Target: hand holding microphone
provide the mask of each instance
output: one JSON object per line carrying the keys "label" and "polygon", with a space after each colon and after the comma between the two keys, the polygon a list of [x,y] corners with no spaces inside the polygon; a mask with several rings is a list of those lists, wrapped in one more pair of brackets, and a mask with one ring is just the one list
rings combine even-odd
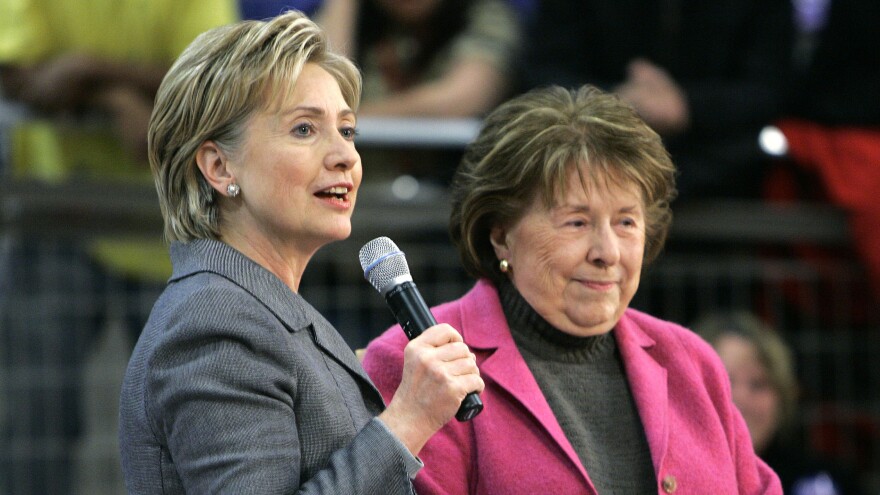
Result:
{"label": "hand holding microphone", "polygon": [[[422,378],[426,385],[441,388],[448,388],[467,380],[472,373],[469,368],[476,366],[470,359],[471,354],[456,331],[447,325],[437,325],[436,321],[412,280],[405,257],[393,241],[386,237],[378,237],[360,248],[359,258],[365,277],[384,297],[396,319],[410,340],[420,339],[410,343],[405,351],[404,375],[401,387],[406,383],[408,372]],[[477,393],[472,391],[465,396],[455,416],[458,421],[468,421],[478,414],[484,407]],[[437,361],[433,366],[445,368],[445,373],[437,373],[438,370],[409,371],[413,366],[430,364],[431,360],[425,358],[428,353]],[[436,382],[436,376],[452,376],[452,383],[446,385]],[[420,397],[422,402],[433,399],[429,397]],[[430,329],[423,337],[418,338]],[[418,357],[418,353],[426,353]]]}

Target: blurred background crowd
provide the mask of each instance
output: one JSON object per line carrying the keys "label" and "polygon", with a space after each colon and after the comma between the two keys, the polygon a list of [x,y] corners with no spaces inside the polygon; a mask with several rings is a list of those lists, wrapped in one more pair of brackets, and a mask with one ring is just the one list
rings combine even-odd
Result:
{"label": "blurred background crowd", "polygon": [[0,494],[121,493],[116,437],[117,386],[132,346],[171,269],[145,153],[147,125],[154,95],[165,71],[184,47],[203,30],[240,19],[264,19],[291,7],[305,11],[324,27],[333,46],[355,60],[365,76],[358,145],[366,171],[351,238],[320,253],[301,291],[344,335],[353,348],[362,347],[393,321],[381,300],[362,279],[354,256],[362,243],[378,235],[389,235],[407,252],[414,275],[430,304],[460,296],[471,283],[459,268],[446,234],[447,184],[482,115],[506,99],[539,86],[593,84],[628,101],[664,140],[679,171],[674,225],[666,251],[646,275],[633,306],[693,328],[715,345],[731,374],[735,401],[748,422],[757,451],[780,475],[788,493],[880,493],[880,320],[875,311],[880,297],[880,103],[880,3],[873,0],[217,0],[86,0],[0,0]]}

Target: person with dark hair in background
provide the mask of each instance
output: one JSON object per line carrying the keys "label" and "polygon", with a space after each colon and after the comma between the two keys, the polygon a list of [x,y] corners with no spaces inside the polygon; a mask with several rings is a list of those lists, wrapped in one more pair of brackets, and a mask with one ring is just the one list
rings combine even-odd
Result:
{"label": "person with dark hair in background", "polygon": [[521,37],[516,11],[504,0],[324,0],[319,19],[335,49],[341,50],[356,61],[364,74],[363,115],[378,115],[436,117],[470,117],[483,115],[508,95],[514,63]]}
{"label": "person with dark hair in background", "polygon": [[856,495],[861,493],[854,475],[841,467],[819,457],[798,441],[794,430],[798,404],[798,389],[792,353],[780,335],[750,312],[742,311],[718,311],[701,316],[692,326],[693,330],[702,336],[716,349],[730,376],[733,400],[746,421],[756,452],[779,475],[785,493],[789,495]]}
{"label": "person with dark hair in background", "polygon": [[[468,423],[450,422],[428,441],[420,455],[427,465],[414,481],[420,494],[638,493],[781,494],[778,477],[755,455],[746,425],[732,401],[726,371],[712,347],[689,330],[630,308],[644,267],[660,255],[672,220],[670,204],[675,195],[675,168],[658,135],[621,99],[590,86],[569,90],[556,86],[531,91],[504,103],[488,115],[477,139],[469,146],[453,180],[450,233],[467,271],[479,280],[461,299],[433,308],[437,320],[455,326],[476,356],[486,387],[481,396],[486,409]],[[406,336],[395,326],[368,345],[363,365],[387,399],[404,383]]]}
{"label": "person with dark hair in background", "polygon": [[467,393],[483,389],[474,358],[453,328],[444,324],[433,326],[407,346],[406,372],[399,390],[386,406],[350,348],[333,326],[297,293],[304,270],[317,249],[350,235],[352,214],[362,176],[361,161],[354,144],[361,79],[351,61],[329,50],[320,27],[295,10],[265,21],[244,21],[203,33],[180,56],[162,82],[150,123],[149,155],[174,268],[169,284],[157,301],[130,360],[121,392],[119,439],[126,485],[130,493],[267,493],[412,494],[411,479],[422,466],[416,456],[427,439],[452,417]]}
{"label": "person with dark hair in background", "polygon": [[543,0],[537,5],[519,78],[523,91],[552,83],[572,88],[587,83],[615,92],[635,107],[643,119],[663,138],[680,172],[677,182],[680,201],[724,197],[760,197],[760,183],[768,163],[758,144],[760,130],[779,115],[783,100],[782,92],[791,56],[793,27],[790,0],[625,0]]}
{"label": "person with dark hair in background", "polygon": [[[317,18],[327,32],[332,45],[354,59],[364,73],[363,103],[358,114],[365,117],[473,118],[482,116],[510,94],[514,66],[520,43],[521,31],[514,8],[504,0],[325,0]],[[386,149],[365,150],[364,160],[376,164],[374,176],[392,178],[400,174],[411,174],[446,185],[461,155],[460,149]]]}

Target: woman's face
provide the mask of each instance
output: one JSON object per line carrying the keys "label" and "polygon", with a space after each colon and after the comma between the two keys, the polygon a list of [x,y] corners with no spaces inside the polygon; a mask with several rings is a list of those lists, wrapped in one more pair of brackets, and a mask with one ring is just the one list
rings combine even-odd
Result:
{"label": "woman's face", "polygon": [[354,144],[356,117],[345,101],[336,80],[320,66],[308,62],[304,67],[293,89],[282,103],[280,113],[271,105],[251,118],[245,131],[244,144],[228,165],[241,189],[241,208],[234,212],[233,218],[239,231],[246,231],[252,241],[266,241],[275,246],[294,247],[303,252],[313,251],[326,243],[348,237],[351,230],[350,221],[362,175],[361,161]]}
{"label": "woman's face", "polygon": [[515,286],[529,304],[547,321],[565,333],[580,336],[598,335],[610,331],[628,306],[639,285],[645,245],[645,224],[644,205],[637,187],[633,185],[623,186],[607,181],[583,187],[576,170],[569,173],[565,193],[554,208],[547,209],[537,197],[522,219],[510,228],[496,227],[492,232],[492,241],[498,259],[508,259],[511,268],[508,274]]}
{"label": "woman's face", "polygon": [[780,414],[781,399],[773,385],[767,369],[761,360],[756,346],[744,338],[734,335],[723,335],[716,343],[715,347],[730,377],[733,400],[743,416],[749,429],[756,452],[762,452],[777,430]]}

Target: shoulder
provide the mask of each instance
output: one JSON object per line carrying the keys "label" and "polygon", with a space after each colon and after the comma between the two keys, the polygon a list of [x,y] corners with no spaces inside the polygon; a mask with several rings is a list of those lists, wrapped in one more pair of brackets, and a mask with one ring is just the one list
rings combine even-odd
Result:
{"label": "shoulder", "polygon": [[727,374],[717,354],[710,344],[693,331],[679,324],[658,318],[634,309],[627,309],[619,325],[618,337],[631,341],[647,350],[654,359],[672,369],[676,368],[697,374],[712,381],[727,381]]}
{"label": "shoulder", "polygon": [[707,355],[714,356],[715,352],[708,343],[693,331],[677,323],[661,319],[634,309],[628,309],[621,321],[627,322],[658,345],[665,347],[677,347],[697,356]]}
{"label": "shoulder", "polygon": [[[230,353],[226,359],[254,352],[270,356],[284,352],[286,339],[289,332],[280,319],[257,297],[223,276],[208,272],[201,272],[174,282],[165,290],[156,303],[142,337],[151,355],[150,362],[155,366],[185,358],[192,353]],[[231,352],[234,348],[245,352]]]}
{"label": "shoulder", "polygon": [[189,320],[222,321],[246,317],[254,308],[263,306],[257,297],[226,277],[209,272],[200,272],[178,280],[170,285],[158,302],[170,312],[180,312],[179,317]]}

